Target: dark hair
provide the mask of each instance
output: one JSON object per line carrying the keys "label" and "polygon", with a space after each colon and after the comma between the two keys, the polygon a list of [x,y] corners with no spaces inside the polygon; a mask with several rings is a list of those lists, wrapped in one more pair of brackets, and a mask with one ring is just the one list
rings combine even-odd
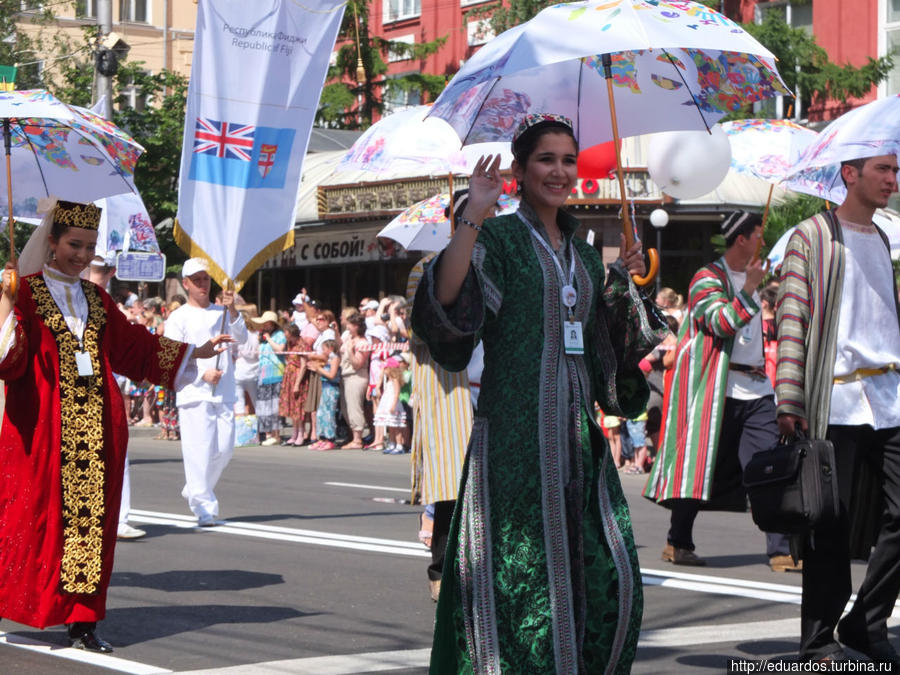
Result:
{"label": "dark hair", "polygon": [[722,224],[722,232],[725,237],[725,245],[726,249],[731,247],[737,240],[739,236],[749,237],[756,228],[762,224],[762,218],[759,214],[746,211],[739,210],[731,213]]}
{"label": "dark hair", "polygon": [[320,346],[324,348],[326,347],[332,349],[334,352],[335,348],[336,350],[337,342],[334,340],[328,339],[330,340],[324,340],[321,344]]}
{"label": "dark hair", "polygon": [[358,334],[361,336],[364,334],[366,325],[364,317],[358,312],[354,312],[345,318],[346,323],[353,326],[357,329]]}
{"label": "dark hair", "polygon": [[771,309],[775,309],[777,301],[777,290],[768,286],[759,291],[760,295],[761,302],[767,302]]}
{"label": "dark hair", "polygon": [[680,328],[680,324],[677,318],[673,315],[667,314],[665,318],[669,331],[677,336],[679,332]]}
{"label": "dark hair", "polygon": [[850,166],[856,168],[860,172],[862,172],[865,164],[869,158],[858,158],[856,159],[841,161],[839,173],[845,188],[848,187],[843,175],[843,170],[844,166]]}
{"label": "dark hair", "polygon": [[[453,203],[455,214],[461,214],[463,209],[468,201],[468,188],[464,188],[456,191],[453,195]],[[450,204],[444,209],[444,217],[450,219]]]}
{"label": "dark hair", "polygon": [[285,326],[284,330],[292,340],[297,340],[300,336],[300,330],[296,324],[290,323]]}
{"label": "dark hair", "polygon": [[561,133],[569,136],[575,145],[576,153],[578,152],[578,142],[571,127],[563,123],[555,121],[546,121],[534,125],[521,134],[512,145],[512,153],[517,163],[524,169],[528,159],[535,149],[540,139],[548,133]]}

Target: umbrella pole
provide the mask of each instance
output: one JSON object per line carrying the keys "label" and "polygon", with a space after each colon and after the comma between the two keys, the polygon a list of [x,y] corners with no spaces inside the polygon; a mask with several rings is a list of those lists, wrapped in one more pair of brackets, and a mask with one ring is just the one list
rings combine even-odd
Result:
{"label": "umbrella pole", "polygon": [[[771,183],[766,204],[762,220],[762,230],[764,234],[770,209],[771,202],[773,195],[774,187],[774,183]],[[756,252],[756,257],[759,257],[762,249],[763,240],[762,235],[759,241]]]}
{"label": "umbrella pole", "polygon": [[[9,259],[10,262],[15,262],[16,258],[15,252],[14,233],[13,202],[11,172],[11,139],[10,118],[4,118],[3,123],[3,131],[6,160],[7,195],[8,203],[8,228],[10,252]],[[18,284],[18,278],[15,273],[11,273],[11,294],[15,297]]]}
{"label": "umbrella pole", "polygon": [[454,201],[454,184],[452,171],[448,172],[449,194],[449,209],[450,231],[451,237],[455,231],[455,223],[454,210],[455,206]]}
{"label": "umbrella pole", "polygon": [[[623,220],[623,227],[627,249],[634,245],[635,233],[631,220],[628,208],[624,182],[624,175],[622,166],[620,142],[615,105],[612,75],[611,70],[611,56],[608,52],[601,56],[606,80],[614,145],[616,158],[616,170],[619,188]],[[659,261],[658,254],[655,249],[648,249],[647,253],[650,264],[647,275],[643,277],[636,275],[631,275],[635,285],[644,286],[650,283],[655,277],[658,271]]]}

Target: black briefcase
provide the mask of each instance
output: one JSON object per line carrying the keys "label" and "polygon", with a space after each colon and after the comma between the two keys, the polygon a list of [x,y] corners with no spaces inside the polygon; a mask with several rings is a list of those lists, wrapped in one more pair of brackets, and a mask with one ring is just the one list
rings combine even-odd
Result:
{"label": "black briefcase", "polygon": [[829,441],[808,439],[799,431],[793,440],[780,444],[773,449],[755,454],[745,468],[743,474],[743,483],[748,492],[753,520],[763,532],[791,534],[802,534],[836,523],[840,507],[833,444]]}

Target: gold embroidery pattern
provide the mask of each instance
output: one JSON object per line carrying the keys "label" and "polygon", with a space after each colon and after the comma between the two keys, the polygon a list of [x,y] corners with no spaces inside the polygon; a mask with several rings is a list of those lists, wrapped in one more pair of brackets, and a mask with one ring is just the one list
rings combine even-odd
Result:
{"label": "gold embroidery pattern", "polygon": [[164,337],[160,337],[159,342],[158,360],[161,371],[160,383],[162,387],[172,388],[175,373],[173,369],[183,343]]}
{"label": "gold embroidery pattern", "polygon": [[98,230],[102,210],[92,203],[88,204],[59,200],[56,206],[53,217],[55,222],[68,226],[92,230]]}
{"label": "gold embroidery pattern", "polygon": [[63,545],[60,579],[61,592],[77,594],[94,594],[98,592],[102,569],[105,472],[103,440],[103,376],[99,351],[99,336],[107,318],[99,294],[91,283],[81,282],[90,309],[83,337],[84,350],[90,355],[94,376],[78,377],[75,354],[79,347],[78,341],[68,328],[43,279],[36,276],[28,279],[38,313],[53,335],[58,345],[60,371],[59,378],[61,425],[61,462]]}

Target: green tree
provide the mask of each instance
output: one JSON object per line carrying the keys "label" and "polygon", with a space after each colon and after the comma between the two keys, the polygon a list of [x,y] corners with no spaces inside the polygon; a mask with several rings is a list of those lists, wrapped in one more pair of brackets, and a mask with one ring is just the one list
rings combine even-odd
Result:
{"label": "green tree", "polygon": [[[338,38],[338,42],[345,41],[338,49],[335,65],[329,68],[317,113],[317,123],[334,128],[356,129],[370,127],[375,114],[384,112],[385,100],[397,92],[416,92],[429,99],[435,98],[446,84],[445,76],[414,73],[387,78],[387,55],[392,53],[414,60],[420,60],[436,52],[447,41],[445,36],[430,42],[414,44],[385,40],[369,34],[368,5],[360,0],[353,0],[346,9]],[[357,16],[360,48],[357,52]],[[359,60],[361,58],[363,71],[358,73]]]}
{"label": "green tree", "polygon": [[887,78],[894,65],[893,55],[873,59],[869,57],[864,65],[856,67],[849,64],[839,65],[831,62],[826,51],[818,45],[814,36],[799,28],[793,28],[786,23],[783,8],[772,8],[765,12],[762,24],[743,24],[744,28],[772,52],[778,60],[778,70],[788,87],[799,96],[804,112],[813,103],[821,103],[830,98],[844,102],[851,97],[860,97],[868,93],[872,87]]}

